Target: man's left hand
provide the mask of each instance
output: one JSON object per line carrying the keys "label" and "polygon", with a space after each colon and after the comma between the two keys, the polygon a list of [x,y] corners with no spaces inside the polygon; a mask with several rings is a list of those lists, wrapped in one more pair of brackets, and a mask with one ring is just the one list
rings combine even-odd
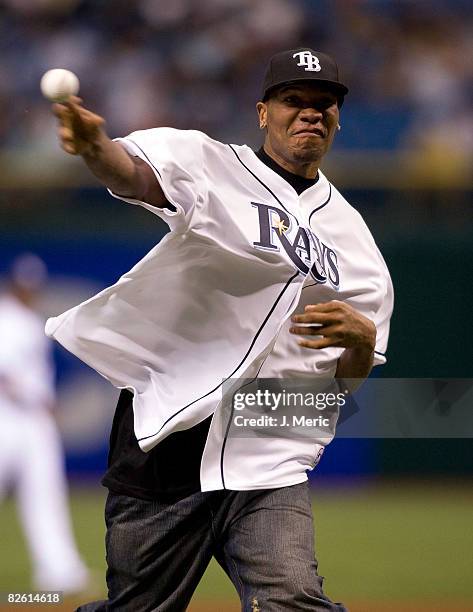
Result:
{"label": "man's left hand", "polygon": [[[298,343],[302,346],[314,349],[320,349],[330,347],[356,348],[363,348],[373,351],[375,347],[376,337],[376,328],[373,322],[346,303],[337,300],[333,300],[329,302],[306,306],[303,314],[293,315],[291,319],[294,325],[290,328],[290,332],[296,335],[309,336],[317,336],[317,339],[301,338]],[[301,326],[297,324],[319,324],[312,327]]]}

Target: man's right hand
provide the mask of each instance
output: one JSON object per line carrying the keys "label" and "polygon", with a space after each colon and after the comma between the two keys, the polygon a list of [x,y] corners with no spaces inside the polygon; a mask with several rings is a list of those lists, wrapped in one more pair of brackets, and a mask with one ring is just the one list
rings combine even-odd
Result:
{"label": "man's right hand", "polygon": [[58,134],[62,148],[68,153],[74,155],[93,155],[95,148],[106,135],[103,127],[105,123],[104,118],[84,108],[81,104],[82,100],[75,96],[71,96],[69,100],[65,103],[58,103],[53,105],[53,112],[59,121],[59,125]]}
{"label": "man's right hand", "polygon": [[115,194],[128,198],[139,200],[160,208],[168,207],[168,203],[161,187],[154,173],[149,164],[137,157],[132,157],[122,145],[109,139],[104,129],[105,122],[104,118],[84,108],[80,98],[71,96],[67,103],[53,104],[53,111],[59,121],[58,133],[62,148],[69,154],[82,156],[86,164],[94,175]]}

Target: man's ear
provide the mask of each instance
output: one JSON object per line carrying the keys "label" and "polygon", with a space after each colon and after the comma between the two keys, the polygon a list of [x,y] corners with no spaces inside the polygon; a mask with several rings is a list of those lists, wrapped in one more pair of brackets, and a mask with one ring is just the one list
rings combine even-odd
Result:
{"label": "man's ear", "polygon": [[256,106],[257,111],[258,113],[259,121],[259,125],[260,129],[265,129],[267,126],[267,107],[266,103],[259,101]]}

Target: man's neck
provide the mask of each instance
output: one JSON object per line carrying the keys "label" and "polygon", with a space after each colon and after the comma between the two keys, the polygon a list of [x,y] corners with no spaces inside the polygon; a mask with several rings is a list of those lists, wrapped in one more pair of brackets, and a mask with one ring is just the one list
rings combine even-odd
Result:
{"label": "man's neck", "polygon": [[298,176],[309,179],[313,179],[317,177],[319,166],[319,161],[303,162],[291,162],[282,157],[272,150],[268,143],[263,144],[263,150],[271,159],[285,170]]}
{"label": "man's neck", "polygon": [[299,195],[307,189],[308,189],[317,183],[319,177],[317,173],[316,178],[308,178],[292,173],[281,166],[272,158],[266,153],[262,146],[258,151],[254,151],[259,160],[267,166],[274,172],[278,174],[287,182],[288,182],[297,193]]}

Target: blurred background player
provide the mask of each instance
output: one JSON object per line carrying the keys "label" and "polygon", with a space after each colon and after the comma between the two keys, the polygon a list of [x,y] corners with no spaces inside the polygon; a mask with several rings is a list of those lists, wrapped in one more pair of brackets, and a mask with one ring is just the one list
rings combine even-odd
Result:
{"label": "blurred background player", "polygon": [[0,298],[0,454],[0,500],[12,486],[16,498],[20,517],[32,560],[35,587],[42,590],[59,590],[67,593],[82,591],[88,586],[89,574],[76,548],[69,517],[63,453],[59,432],[53,414],[55,399],[55,376],[50,341],[45,337],[43,319],[35,309],[35,304],[47,277],[46,266],[40,258],[32,254],[24,254],[16,259],[12,266],[6,290]]}

